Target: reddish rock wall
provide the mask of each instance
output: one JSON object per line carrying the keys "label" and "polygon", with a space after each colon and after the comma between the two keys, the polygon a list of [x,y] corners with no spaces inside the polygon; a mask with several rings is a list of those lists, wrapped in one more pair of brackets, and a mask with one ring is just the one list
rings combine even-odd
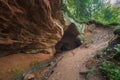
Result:
{"label": "reddish rock wall", "polygon": [[54,21],[53,17],[56,18],[55,16],[57,15],[61,15],[61,17],[58,18],[59,19],[61,18],[60,22],[61,22],[65,23],[62,20],[62,15],[59,10],[60,10],[60,4],[61,4],[60,0],[0,0],[0,52],[3,52],[1,54],[7,51],[8,52],[23,51],[23,52],[30,51],[34,49],[41,49],[38,51],[43,51],[44,54],[44,50],[53,48],[57,42],[61,39],[63,32],[63,31],[60,25],[59,25]]}

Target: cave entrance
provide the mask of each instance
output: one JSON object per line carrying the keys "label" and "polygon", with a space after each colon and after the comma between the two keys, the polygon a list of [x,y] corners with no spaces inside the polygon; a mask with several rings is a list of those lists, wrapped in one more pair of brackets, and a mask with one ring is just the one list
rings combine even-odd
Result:
{"label": "cave entrance", "polygon": [[63,51],[65,51],[73,49],[78,47],[82,44],[80,40],[79,38],[78,40],[77,36],[80,34],[77,29],[75,25],[72,23],[65,31],[63,36],[61,40],[56,44],[55,49],[56,47],[56,52],[59,53]]}

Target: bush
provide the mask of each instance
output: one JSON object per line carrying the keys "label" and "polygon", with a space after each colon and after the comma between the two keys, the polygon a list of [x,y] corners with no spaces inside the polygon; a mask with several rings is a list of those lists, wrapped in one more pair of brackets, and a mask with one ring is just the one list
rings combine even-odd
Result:
{"label": "bush", "polygon": [[[112,51],[109,51],[109,55],[108,53],[107,58],[105,56],[106,61],[105,59],[104,62],[101,64],[100,69],[105,76],[107,80],[120,80],[120,61],[119,63],[120,59],[120,44],[118,44],[114,46],[115,47],[110,50]],[[106,51],[105,50],[105,52],[106,52]]]}
{"label": "bush", "polygon": [[118,61],[120,61],[120,44],[118,44],[114,47],[115,51],[116,49],[114,57],[113,58]]}
{"label": "bush", "polygon": [[106,76],[104,76],[108,79],[106,80],[120,80],[120,63],[118,64],[119,63],[110,62],[106,62],[108,63],[103,63],[101,67],[100,68],[102,71]]}
{"label": "bush", "polygon": [[111,6],[112,5],[108,5],[104,3],[106,1],[104,0],[96,0],[98,1],[94,0],[63,0],[64,7],[65,5],[66,7],[64,11],[68,13],[70,16],[71,17],[77,21],[79,22],[88,23],[91,21],[96,21],[94,22],[100,23],[104,25],[115,24],[120,24],[120,15],[119,17],[120,12],[119,10],[120,8],[116,8]]}
{"label": "bush", "polygon": [[119,26],[115,26],[114,34],[120,36],[120,24]]}

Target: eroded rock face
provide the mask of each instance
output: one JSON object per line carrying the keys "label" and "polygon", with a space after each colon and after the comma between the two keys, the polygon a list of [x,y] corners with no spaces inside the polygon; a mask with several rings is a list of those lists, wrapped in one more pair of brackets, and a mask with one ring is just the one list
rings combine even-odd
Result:
{"label": "eroded rock face", "polygon": [[80,40],[79,38],[78,40],[77,36],[80,34],[79,31],[78,31],[76,26],[72,23],[73,24],[69,25],[67,29],[66,29],[62,38],[56,45],[55,47],[58,54],[59,53],[63,51],[65,51],[73,49],[81,45],[82,44]]}
{"label": "eroded rock face", "polygon": [[[61,38],[63,34],[63,28],[59,25],[58,25],[57,21],[54,20],[52,15],[56,15],[60,13],[57,13],[57,10],[60,9],[60,0],[4,0],[0,0],[0,52],[4,52],[6,53],[6,51],[10,52],[21,51],[29,51],[35,49],[43,49],[42,51],[44,51],[44,49],[48,49],[53,48],[55,45]],[[54,6],[57,2],[58,1],[59,1],[59,3],[55,8]],[[61,19],[60,23],[62,21]],[[1,54],[3,53],[0,53]]]}

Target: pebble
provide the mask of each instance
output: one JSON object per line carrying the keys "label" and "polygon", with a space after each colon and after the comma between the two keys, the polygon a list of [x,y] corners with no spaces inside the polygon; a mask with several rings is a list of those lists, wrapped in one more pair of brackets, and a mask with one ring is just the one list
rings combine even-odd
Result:
{"label": "pebble", "polygon": [[27,74],[24,78],[24,80],[35,80],[35,75],[33,74]]}

